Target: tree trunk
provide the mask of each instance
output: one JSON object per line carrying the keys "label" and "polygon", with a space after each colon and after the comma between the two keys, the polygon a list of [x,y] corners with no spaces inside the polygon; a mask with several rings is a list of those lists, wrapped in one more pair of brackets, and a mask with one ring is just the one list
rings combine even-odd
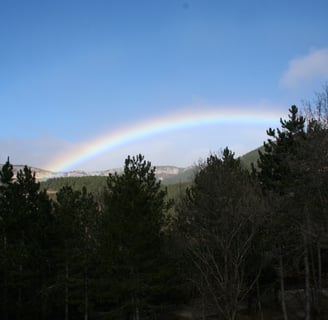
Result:
{"label": "tree trunk", "polygon": [[135,320],[140,320],[140,315],[139,308],[140,307],[136,306],[135,315]]}
{"label": "tree trunk", "polygon": [[317,243],[317,249],[318,267],[318,311],[319,315],[321,313],[322,287],[322,265],[321,252],[321,248],[320,239]]}
{"label": "tree trunk", "polygon": [[284,320],[288,320],[288,316],[287,311],[285,297],[284,278],[284,269],[283,264],[282,253],[280,253],[279,256],[279,268],[280,284],[281,300],[281,304],[283,315]]}
{"label": "tree trunk", "polygon": [[44,292],[41,296],[41,319],[43,320],[47,319],[47,298],[46,285],[47,287],[45,271],[43,269],[42,274],[42,283],[41,287]]}
{"label": "tree trunk", "polygon": [[132,302],[133,308],[133,320],[140,320],[140,312],[138,303],[138,299],[135,294],[134,296],[133,294]]}
{"label": "tree trunk", "polygon": [[237,315],[237,311],[235,310],[234,309],[231,313],[230,320],[235,320]]}
{"label": "tree trunk", "polygon": [[17,307],[17,311],[16,316],[17,320],[19,320],[21,319],[22,303],[22,299],[23,291],[22,293],[23,277],[23,267],[21,263],[19,266],[19,278],[21,283],[19,284],[18,291]]}
{"label": "tree trunk", "polygon": [[3,265],[3,288],[2,307],[2,319],[7,320],[8,320],[7,300],[8,298],[8,283],[7,264],[8,261],[7,256],[7,239],[5,235],[4,234],[3,241],[4,258]]}
{"label": "tree trunk", "polygon": [[69,318],[69,290],[68,286],[69,272],[69,267],[67,261],[65,264],[65,290],[64,288],[65,294],[65,320],[68,320]]}
{"label": "tree trunk", "polygon": [[259,282],[259,281],[257,278],[256,285],[257,299],[258,309],[260,317],[260,320],[263,320],[263,313],[262,311],[261,296]]}
{"label": "tree trunk", "polygon": [[308,240],[307,231],[305,231],[304,233],[303,231],[304,247],[304,265],[305,271],[304,269],[305,275],[305,291],[304,289],[305,297],[305,320],[310,320],[311,318],[311,297],[310,290],[311,292],[310,283],[310,274],[309,259]]}
{"label": "tree trunk", "polygon": [[203,293],[201,296],[202,312],[202,318],[200,319],[204,320],[206,319],[205,310],[205,297]]}
{"label": "tree trunk", "polygon": [[138,298],[135,298],[135,320],[140,320],[140,312],[139,307]]}
{"label": "tree trunk", "polygon": [[308,257],[309,261],[309,263],[310,273],[312,270],[312,281],[313,281],[311,293],[311,297],[313,306],[317,309],[318,307],[318,300],[319,302],[318,296],[319,292],[318,287],[318,283],[317,268],[315,264],[315,255],[313,251],[313,247],[311,244],[308,251],[309,255]]}
{"label": "tree trunk", "polygon": [[89,299],[88,292],[88,279],[87,274],[85,269],[84,284],[84,320],[88,320]]}
{"label": "tree trunk", "polygon": [[87,251],[88,243],[88,226],[85,226],[84,231],[85,240],[84,251],[84,320],[88,320],[89,308],[89,296],[88,277],[88,249]]}

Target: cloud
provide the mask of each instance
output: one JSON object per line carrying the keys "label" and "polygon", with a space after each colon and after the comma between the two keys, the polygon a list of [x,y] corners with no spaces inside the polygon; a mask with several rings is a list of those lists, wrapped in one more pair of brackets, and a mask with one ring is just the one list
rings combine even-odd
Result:
{"label": "cloud", "polygon": [[296,88],[300,87],[304,84],[310,83],[316,80],[320,80],[320,81],[328,79],[328,48],[322,48],[324,49],[313,50],[307,55],[293,59],[289,63],[288,68],[283,75],[280,82],[283,87],[290,88]]}

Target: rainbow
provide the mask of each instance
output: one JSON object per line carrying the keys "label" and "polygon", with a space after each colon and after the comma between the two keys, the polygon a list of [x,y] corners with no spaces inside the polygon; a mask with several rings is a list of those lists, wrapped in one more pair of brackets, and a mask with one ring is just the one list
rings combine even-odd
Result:
{"label": "rainbow", "polygon": [[132,125],[120,128],[118,130],[104,134],[82,144],[77,145],[69,151],[54,158],[53,161],[45,166],[54,172],[60,172],[69,170],[90,159],[124,145],[155,135],[176,130],[182,130],[193,127],[217,124],[233,125],[240,124],[252,125],[252,126],[260,124],[269,126],[279,121],[280,116],[277,111],[262,109],[246,109],[225,108],[225,110],[219,109],[186,110],[152,119]]}

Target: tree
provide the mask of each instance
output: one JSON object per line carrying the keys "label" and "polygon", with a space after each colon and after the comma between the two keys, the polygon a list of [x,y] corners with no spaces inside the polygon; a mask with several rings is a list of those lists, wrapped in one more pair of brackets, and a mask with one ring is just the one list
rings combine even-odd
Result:
{"label": "tree", "polygon": [[302,110],[305,115],[306,119],[311,122],[311,121],[315,120],[316,123],[318,123],[325,128],[327,128],[328,122],[328,82],[326,82],[323,86],[321,91],[315,93],[315,96],[312,102],[307,100],[303,101],[303,106]]}
{"label": "tree", "polygon": [[[191,188],[187,190],[186,196],[179,210],[180,230],[184,236],[189,258],[195,269],[193,281],[203,296],[215,306],[217,313],[225,319],[231,320],[236,319],[238,307],[254,286],[260,275],[262,267],[260,248],[256,247],[265,216],[265,206],[261,198],[261,193],[249,174],[242,168],[239,160],[234,158],[234,154],[227,148],[223,151],[222,158],[212,154],[206,161],[200,165],[200,169]],[[251,262],[258,260],[257,264],[251,266]]]}
{"label": "tree", "polygon": [[[324,206],[319,209],[318,204],[327,203],[322,191],[326,188],[322,177],[326,177],[327,158],[322,156],[322,151],[327,149],[327,130],[319,121],[311,119],[306,123],[306,119],[299,114],[296,106],[292,106],[289,110],[289,120],[280,120],[282,129],[273,130],[269,128],[267,132],[269,136],[268,142],[264,144],[264,152],[260,152],[258,164],[259,170],[256,174],[267,194],[273,194],[276,201],[274,205],[276,217],[272,228],[273,234],[272,239],[279,239],[278,243],[273,241],[273,245],[278,247],[281,275],[283,277],[283,257],[291,256],[296,260],[299,256],[303,256],[305,297],[305,307],[306,319],[310,319],[311,309],[314,305],[311,295],[310,263],[312,259],[312,270],[314,270],[313,256],[312,251],[316,232],[315,222],[320,211],[322,216]],[[286,307],[282,298],[282,304],[285,319],[287,319]],[[288,243],[291,250],[287,250],[286,244]],[[320,261],[320,249],[317,257]],[[281,285],[282,297],[284,291]],[[318,262],[319,269],[322,262]]]}
{"label": "tree", "polygon": [[1,273],[2,277],[1,281],[2,293],[1,292],[2,298],[2,314],[1,319],[8,320],[9,307],[8,309],[9,298],[8,294],[10,262],[9,256],[8,243],[8,234],[10,227],[12,218],[10,209],[12,196],[11,195],[11,187],[10,187],[13,182],[13,167],[10,162],[8,157],[7,161],[2,167],[0,174],[0,221],[1,243]]}
{"label": "tree", "polygon": [[[323,87],[321,92],[317,92],[313,101],[304,101],[302,110],[308,123],[307,132],[307,145],[304,155],[308,161],[302,164],[304,170],[307,174],[307,184],[311,189],[311,201],[312,229],[311,240],[314,244],[315,249],[311,248],[312,266],[312,276],[314,283],[314,305],[320,314],[322,298],[322,260],[321,256],[323,252],[327,251],[328,212],[327,211],[328,198],[327,193],[327,186],[326,182],[328,173],[326,169],[328,165],[327,155],[328,145],[328,82]],[[313,261],[316,255],[317,261]]]}
{"label": "tree", "polygon": [[59,298],[65,300],[59,304],[63,306],[64,314],[64,318],[67,320],[75,313],[82,313],[85,320],[89,319],[91,293],[91,267],[93,263],[96,247],[96,232],[98,220],[98,216],[97,205],[91,193],[88,193],[85,187],[80,191],[75,191],[69,186],[64,186],[57,192],[55,206],[56,227],[58,236],[57,259],[58,271],[58,276],[57,289],[63,289],[64,295]]}
{"label": "tree", "polygon": [[165,284],[165,259],[162,254],[163,236],[162,232],[164,213],[166,209],[165,197],[166,191],[162,189],[160,181],[156,180],[154,167],[140,155],[126,158],[123,174],[110,174],[107,180],[107,189],[104,195],[104,202],[105,206],[102,220],[101,253],[105,278],[101,282],[107,286],[101,295],[112,305],[116,312],[115,317],[130,316],[135,320],[139,320],[145,312],[150,312],[153,306],[157,304],[156,298]]}
{"label": "tree", "polygon": [[79,305],[84,316],[84,320],[88,320],[91,308],[91,301],[93,297],[93,290],[94,275],[92,271],[94,269],[99,227],[99,217],[98,206],[94,199],[93,194],[87,192],[86,187],[83,187],[81,192],[79,193],[78,208],[78,214],[75,223],[77,227],[77,235],[79,244],[76,258],[79,263],[79,269],[76,273],[75,277],[78,283],[77,288],[77,296],[75,299]]}
{"label": "tree", "polygon": [[42,293],[47,286],[45,274],[49,261],[49,253],[44,246],[47,242],[48,237],[47,230],[47,225],[51,220],[51,204],[45,192],[39,192],[40,184],[35,180],[35,175],[27,166],[17,172],[16,179],[13,179],[13,168],[8,159],[0,173],[1,179],[0,194],[1,220],[2,224],[1,229],[3,244],[2,248],[3,260],[2,268],[3,280],[3,319],[14,317],[20,319],[24,313],[25,319],[34,318],[47,318],[43,308],[45,300]]}
{"label": "tree", "polygon": [[[294,104],[289,110],[290,113],[288,121],[280,119],[282,129],[268,129],[267,132],[268,138],[267,142],[264,142],[264,153],[259,149],[259,155],[257,176],[265,190],[272,190],[281,194],[288,192],[294,187],[295,172],[291,171],[290,162],[296,157],[296,153],[301,142],[305,137],[305,118],[301,116],[298,116],[298,109]],[[256,170],[253,165],[253,170]]]}

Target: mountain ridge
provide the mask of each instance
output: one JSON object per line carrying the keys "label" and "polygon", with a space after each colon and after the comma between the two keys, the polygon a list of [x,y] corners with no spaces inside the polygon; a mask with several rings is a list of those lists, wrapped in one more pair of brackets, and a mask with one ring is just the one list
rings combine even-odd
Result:
{"label": "mountain ridge", "polygon": [[[123,172],[123,167],[104,170],[87,171],[81,170],[76,170],[61,172],[56,172],[35,167],[27,166],[35,173],[37,181],[43,182],[49,179],[57,178],[72,177],[101,176],[107,176],[116,172],[119,174]],[[186,167],[181,167],[170,165],[155,166],[156,170],[155,173],[157,178],[164,183],[167,184],[190,182],[194,176],[196,171],[197,165],[190,166]],[[260,147],[246,153],[242,156],[240,158],[245,167],[250,168],[250,165],[252,162],[256,164],[256,160],[258,159],[258,151],[264,147]],[[19,170],[23,170],[24,165],[13,165],[14,175],[16,175]]]}
{"label": "mountain ridge", "polygon": [[[107,176],[116,172],[119,174],[123,172],[123,167],[104,170],[87,171],[81,170],[76,170],[61,172],[56,172],[35,167],[28,166],[35,174],[37,181],[41,182],[45,181],[49,179],[71,177],[101,176]],[[169,165],[166,166],[155,166],[156,170],[155,173],[158,179],[164,182],[174,183],[179,182],[189,181],[195,170],[195,166],[184,167],[186,168]],[[23,169],[26,165],[22,165],[13,165],[14,177],[16,177],[18,171]],[[183,177],[183,180],[179,179],[179,176]]]}

